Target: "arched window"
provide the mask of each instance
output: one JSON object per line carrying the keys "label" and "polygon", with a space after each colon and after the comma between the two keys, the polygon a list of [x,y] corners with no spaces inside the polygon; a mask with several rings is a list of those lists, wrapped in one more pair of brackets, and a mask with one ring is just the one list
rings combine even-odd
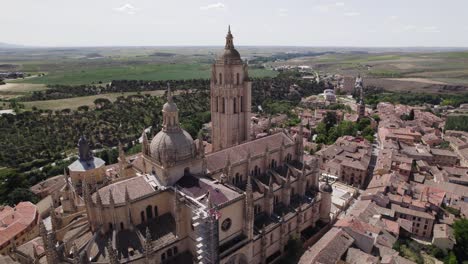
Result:
{"label": "arched window", "polygon": [[222,98],[222,113],[225,113],[225,98]]}
{"label": "arched window", "polygon": [[166,254],[164,253],[162,253],[161,258],[161,259],[163,262],[166,258]]}
{"label": "arched window", "polygon": [[236,75],[236,84],[239,85],[240,83],[240,75],[238,72]]}
{"label": "arched window", "polygon": [[153,211],[150,205],[149,204],[146,208],[146,216],[148,220],[153,218]]}
{"label": "arched window", "polygon": [[240,112],[244,112],[243,106],[244,104],[243,100],[243,96],[241,96],[240,99]]}
{"label": "arched window", "polygon": [[254,206],[254,215],[256,215],[260,213],[261,211],[261,206],[257,204],[255,205]]}
{"label": "arched window", "polygon": [[156,206],[154,206],[154,215],[156,219],[158,216],[158,207]]}
{"label": "arched window", "polygon": [[237,186],[240,182],[240,177],[239,173],[236,173],[235,176],[235,183]]}
{"label": "arched window", "polygon": [[254,176],[258,176],[259,172],[259,169],[257,165],[255,165],[254,172]]}
{"label": "arched window", "polygon": [[216,112],[220,111],[219,110],[219,98],[220,97],[216,96],[215,109]]}
{"label": "arched window", "polygon": [[174,248],[173,246],[173,251],[174,255],[177,255],[178,253],[178,249],[176,245]]}
{"label": "arched window", "polygon": [[289,152],[286,157],[286,161],[289,162],[292,160],[292,156]]}
{"label": "arched window", "polygon": [[233,112],[236,113],[237,113],[237,98],[233,98]]}
{"label": "arched window", "polygon": [[120,229],[123,230],[124,230],[124,224],[122,221],[120,224]]}
{"label": "arched window", "polygon": [[169,249],[168,248],[167,253],[168,258],[169,258],[173,256],[173,253],[172,249]]}
{"label": "arched window", "polygon": [[113,227],[112,223],[109,223],[109,229],[112,230],[113,228]]}
{"label": "arched window", "polygon": [[140,216],[141,214],[141,223],[144,223],[145,221],[145,215],[144,211],[141,211]]}
{"label": "arched window", "polygon": [[219,73],[219,84],[222,84],[223,80],[222,82],[222,75],[223,74]]}
{"label": "arched window", "polygon": [[274,196],[274,204],[275,206],[278,205],[279,201],[279,197],[278,196]]}

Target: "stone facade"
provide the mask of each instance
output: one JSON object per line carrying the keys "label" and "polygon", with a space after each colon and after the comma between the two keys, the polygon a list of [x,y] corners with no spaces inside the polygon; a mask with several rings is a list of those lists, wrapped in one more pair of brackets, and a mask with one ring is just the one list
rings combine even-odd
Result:
{"label": "stone facade", "polygon": [[229,29],[226,39],[225,49],[223,55],[212,65],[211,88],[211,95],[212,141],[214,151],[229,147],[249,140],[250,132],[251,92],[251,81],[249,81],[247,66],[241,59],[240,55],[234,46],[232,34]]}

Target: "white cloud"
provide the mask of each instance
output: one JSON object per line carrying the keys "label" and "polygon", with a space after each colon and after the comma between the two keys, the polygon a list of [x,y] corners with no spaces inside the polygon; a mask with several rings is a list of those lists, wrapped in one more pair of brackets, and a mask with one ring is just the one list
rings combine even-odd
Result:
{"label": "white cloud", "polygon": [[224,4],[220,2],[212,4],[210,4],[205,6],[201,6],[200,9],[201,10],[219,9],[226,9],[226,8],[225,4]]}
{"label": "white cloud", "polygon": [[350,16],[350,17],[354,16],[358,16],[361,14],[358,12],[347,12],[343,14],[346,16]]}
{"label": "white cloud", "polygon": [[125,4],[120,7],[114,8],[114,10],[120,12],[125,13],[131,15],[135,14],[137,10],[139,9],[128,3],[126,4]]}
{"label": "white cloud", "polygon": [[279,10],[278,8],[278,12],[280,17],[284,17],[288,16],[288,9],[284,8],[280,8]]}
{"label": "white cloud", "polygon": [[427,27],[423,27],[421,30],[421,32],[426,33],[439,33],[440,31],[438,27],[434,26],[425,26]]}
{"label": "white cloud", "polygon": [[336,1],[335,6],[343,6],[346,4],[343,2],[337,2]]}

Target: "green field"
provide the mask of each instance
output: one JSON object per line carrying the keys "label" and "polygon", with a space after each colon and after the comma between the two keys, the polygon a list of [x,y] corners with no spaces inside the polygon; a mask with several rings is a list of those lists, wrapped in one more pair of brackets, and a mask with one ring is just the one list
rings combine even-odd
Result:
{"label": "green field", "polygon": [[[105,66],[99,67],[99,63],[98,65],[85,68],[76,68],[68,67],[62,71],[54,71],[49,73],[44,76],[36,77],[15,81],[19,82],[39,84],[62,84],[73,85],[99,83],[107,83],[113,80],[173,80],[190,79],[209,78],[211,65],[207,64],[145,64],[133,65]],[[260,69],[254,69],[250,71],[251,76],[257,77],[272,76],[276,75],[275,71]]]}

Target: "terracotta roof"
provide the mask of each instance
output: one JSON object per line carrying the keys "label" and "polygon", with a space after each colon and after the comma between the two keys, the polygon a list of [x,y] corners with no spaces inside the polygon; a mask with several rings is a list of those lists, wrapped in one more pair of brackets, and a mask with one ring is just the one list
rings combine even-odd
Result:
{"label": "terracotta roof", "polygon": [[348,218],[338,220],[335,224],[335,227],[348,227],[355,232],[358,233],[366,235],[370,232],[370,233],[379,234],[381,230],[381,229],[377,227],[367,223],[355,218],[350,217],[346,217]]}
{"label": "terracotta roof", "polygon": [[37,224],[38,218],[38,214],[36,206],[30,202],[19,202],[14,208],[7,206],[0,210],[0,246],[9,241],[17,235],[34,223]]}
{"label": "terracotta roof", "polygon": [[379,263],[379,258],[366,253],[358,249],[353,248],[349,248],[346,258],[346,263],[353,264],[370,264]]}
{"label": "terracotta roof", "polygon": [[402,213],[408,215],[420,217],[428,219],[435,219],[434,215],[428,213],[410,209],[408,208],[404,208],[396,204],[392,204],[391,209],[396,211],[394,212],[397,212]]}
{"label": "terracotta roof", "polygon": [[301,264],[335,264],[343,255],[353,243],[354,239],[348,234],[340,229],[336,228],[333,228],[325,234],[314,246],[310,248],[303,254],[298,263]]}

